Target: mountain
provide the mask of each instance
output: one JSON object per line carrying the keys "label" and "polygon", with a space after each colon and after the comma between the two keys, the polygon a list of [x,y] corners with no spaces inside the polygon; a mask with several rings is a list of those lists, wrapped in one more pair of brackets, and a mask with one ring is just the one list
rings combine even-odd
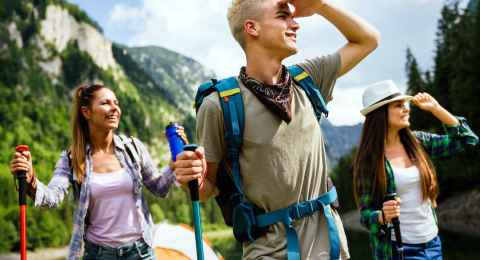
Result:
{"label": "mountain", "polygon": [[207,70],[199,63],[192,59],[177,53],[158,46],[147,46],[145,47],[132,47],[127,49],[128,54],[132,57],[134,61],[144,69],[146,73],[150,75],[157,85],[162,86],[167,94],[178,107],[188,108],[183,112],[194,113],[193,107],[184,105],[193,105],[194,97],[196,89],[200,84],[216,77],[213,71]]}
{"label": "mountain", "polygon": [[339,159],[350,152],[353,148],[359,144],[360,137],[362,129],[362,124],[358,124],[351,126],[335,126],[331,124],[328,120],[323,120],[321,126],[325,138],[327,154],[330,160],[332,168],[331,169],[335,166]]}

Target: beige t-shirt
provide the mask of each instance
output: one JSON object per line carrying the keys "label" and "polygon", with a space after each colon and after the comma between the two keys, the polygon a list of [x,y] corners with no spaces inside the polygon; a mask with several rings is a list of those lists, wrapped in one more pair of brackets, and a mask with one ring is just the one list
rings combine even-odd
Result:
{"label": "beige t-shirt", "polygon": [[[327,162],[323,136],[310,102],[304,91],[294,83],[292,105],[292,121],[288,124],[272,113],[239,81],[245,109],[245,126],[242,147],[239,160],[246,198],[268,212],[286,207],[292,204],[317,198],[327,191]],[[217,92],[206,97],[198,112],[197,119],[197,136],[201,145],[205,147],[206,161],[211,162],[220,162],[226,151],[223,135],[223,117]],[[299,238],[302,259],[329,259],[329,243],[327,226],[324,215],[320,210],[317,214],[295,221],[294,225]],[[243,243],[243,259],[286,259],[286,242],[285,229],[283,223],[277,223],[271,227],[267,234],[251,243]],[[340,67],[340,54],[334,54],[309,60],[299,64],[313,79],[317,86],[321,86],[321,92],[326,102],[330,101],[337,73]],[[341,255],[343,259],[349,258],[346,236],[338,213],[333,211],[340,235],[341,245]]]}

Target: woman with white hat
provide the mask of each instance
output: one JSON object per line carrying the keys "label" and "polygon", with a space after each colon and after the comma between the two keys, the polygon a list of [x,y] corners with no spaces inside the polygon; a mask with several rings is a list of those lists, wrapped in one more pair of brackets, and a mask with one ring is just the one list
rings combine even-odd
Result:
{"label": "woman with white hat", "polygon": [[[419,93],[412,97],[401,93],[392,81],[383,81],[367,88],[363,95],[363,108],[361,112],[366,118],[363,128],[361,139],[354,163],[354,192],[356,201],[361,211],[361,222],[370,232],[370,241],[374,259],[401,259],[396,249],[403,246],[403,256],[407,259],[442,259],[441,244],[434,210],[438,193],[438,184],[435,169],[430,158],[449,156],[462,150],[465,145],[477,145],[478,138],[469,127],[464,118],[454,116],[440,105],[433,97],[426,93]],[[409,113],[409,101],[419,108],[432,114],[444,124],[446,133],[442,135],[410,130]],[[397,240],[390,228],[392,220],[397,218],[400,222],[401,240]],[[395,199],[385,199],[387,194],[397,194]]]}

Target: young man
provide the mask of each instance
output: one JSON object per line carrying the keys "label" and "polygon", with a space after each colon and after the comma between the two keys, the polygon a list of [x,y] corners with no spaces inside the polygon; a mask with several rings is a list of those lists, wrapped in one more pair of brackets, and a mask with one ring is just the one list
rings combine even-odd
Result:
{"label": "young man", "polygon": [[[292,79],[282,61],[297,52],[296,38],[299,25],[293,18],[320,15],[330,22],[344,35],[348,43],[333,54],[308,60],[298,65],[311,76],[326,102],[330,101],[336,79],[350,70],[378,46],[379,33],[364,21],[324,0],[234,0],[228,12],[228,18],[232,34],[245,53],[246,66],[241,69],[238,79],[245,107],[245,122],[242,146],[239,159],[244,192],[248,200],[268,212],[284,208],[292,204],[314,199],[327,192],[327,180],[326,153],[322,133],[310,103],[305,93]],[[202,183],[200,192],[203,199],[215,196],[218,191],[215,185],[219,163],[226,155],[223,118],[218,95],[214,92],[205,98],[197,114],[197,133],[199,142],[206,150],[200,149],[195,152],[185,152],[178,157],[174,166],[178,182],[186,183],[190,180],[200,178]],[[319,211],[312,215],[294,221],[293,226],[298,236],[301,259],[330,259],[328,229],[323,212]],[[251,243],[243,243],[243,259],[286,259],[287,245],[285,226],[280,222],[271,226],[266,234]],[[340,255],[343,260],[349,258],[348,248],[342,224],[337,212],[333,210],[334,222],[339,232],[340,242]],[[207,172],[203,171],[206,160]]]}

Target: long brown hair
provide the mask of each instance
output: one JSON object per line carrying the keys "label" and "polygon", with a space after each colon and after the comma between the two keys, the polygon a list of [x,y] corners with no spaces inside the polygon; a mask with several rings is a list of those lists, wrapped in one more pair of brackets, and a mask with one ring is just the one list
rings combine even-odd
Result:
{"label": "long brown hair", "polygon": [[[367,114],[363,128],[359,147],[354,160],[353,171],[354,196],[358,207],[360,203],[360,194],[368,192],[376,203],[382,202],[387,190],[387,176],[385,166],[385,143],[388,132],[388,104],[387,104]],[[428,155],[421,144],[409,128],[404,128],[399,131],[400,140],[405,149],[408,156],[419,169],[421,181],[422,195],[424,200],[430,199],[434,207],[436,206],[436,199],[438,195],[438,185],[435,169]],[[366,191],[362,181],[357,181],[361,178],[373,181],[369,186],[372,189]]]}
{"label": "long brown hair", "polygon": [[90,141],[89,129],[87,120],[83,115],[81,110],[83,106],[90,108],[95,92],[106,87],[99,84],[94,84],[92,85],[82,85],[76,88],[74,92],[72,112],[71,119],[72,131],[70,153],[71,151],[71,159],[72,167],[78,183],[82,183],[84,179],[85,173],[86,150],[86,146]]}

